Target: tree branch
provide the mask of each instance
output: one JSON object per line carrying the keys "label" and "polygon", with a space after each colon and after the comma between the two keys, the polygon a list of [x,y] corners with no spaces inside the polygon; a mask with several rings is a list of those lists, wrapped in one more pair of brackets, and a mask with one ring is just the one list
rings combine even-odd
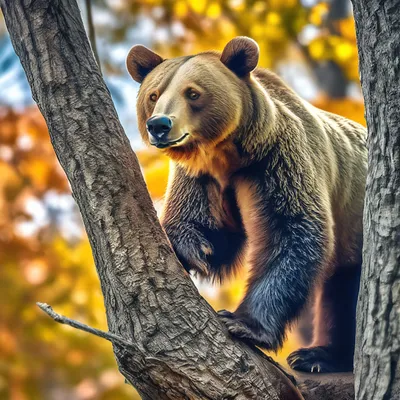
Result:
{"label": "tree branch", "polygon": [[102,331],[91,327],[75,320],[73,320],[55,312],[51,306],[45,303],[36,302],[37,306],[48,315],[57,322],[63,324],[68,325],[74,328],[94,335],[109,341],[114,344],[132,349],[137,351],[137,346],[133,343],[128,341],[122,337],[109,332]]}
{"label": "tree branch", "polygon": [[87,15],[87,20],[88,34],[93,53],[97,62],[100,71],[101,73],[101,66],[100,59],[98,53],[96,41],[95,27],[94,26],[92,12],[92,7],[91,0],[85,0],[86,11]]}

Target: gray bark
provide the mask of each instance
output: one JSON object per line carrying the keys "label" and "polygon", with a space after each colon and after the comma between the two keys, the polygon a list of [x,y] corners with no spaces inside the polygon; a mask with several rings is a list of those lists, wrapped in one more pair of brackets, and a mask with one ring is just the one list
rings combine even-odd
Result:
{"label": "gray bark", "polygon": [[287,377],[262,353],[232,339],[212,309],[199,294],[189,277],[177,260],[159,223],[135,156],[119,122],[112,101],[93,57],[75,0],[1,0],[1,6],[14,47],[21,61],[32,89],[33,96],[46,120],[55,152],[71,184],[73,195],[79,207],[91,245],[104,297],[109,331],[127,340],[130,346],[122,346],[120,342],[114,342],[114,351],[120,371],[139,392],[143,399],[302,399],[301,394]]}
{"label": "gray bark", "polygon": [[361,400],[400,399],[400,192],[400,0],[353,0],[360,64],[361,81],[365,103],[368,134],[369,164],[364,217],[364,234],[363,269],[357,315],[357,329],[355,363],[355,385],[356,399]]}

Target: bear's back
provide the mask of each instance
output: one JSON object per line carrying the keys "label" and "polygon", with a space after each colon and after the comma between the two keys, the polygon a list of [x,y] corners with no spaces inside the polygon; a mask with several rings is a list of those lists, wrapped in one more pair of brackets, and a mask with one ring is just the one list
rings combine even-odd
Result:
{"label": "bear's back", "polygon": [[[356,249],[360,249],[363,200],[367,168],[366,128],[360,124],[339,115],[328,112],[315,107],[301,98],[285,84],[283,80],[274,73],[265,69],[257,68],[253,75],[266,91],[274,103],[279,105],[280,110],[287,109],[297,117],[293,123],[298,126],[290,132],[303,132],[305,137],[298,142],[300,146],[299,151],[305,150],[311,159],[318,177],[317,181],[321,191],[329,194],[328,196],[337,230],[342,233],[337,239],[337,246],[340,250],[341,258],[358,262],[361,255]],[[297,129],[300,122],[302,126],[300,130]],[[283,114],[277,118],[285,118]],[[283,131],[277,137],[284,135]]]}

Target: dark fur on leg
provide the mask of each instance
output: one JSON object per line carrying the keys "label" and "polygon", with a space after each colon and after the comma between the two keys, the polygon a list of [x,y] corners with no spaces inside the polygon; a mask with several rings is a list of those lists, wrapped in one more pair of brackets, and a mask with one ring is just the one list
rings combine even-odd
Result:
{"label": "dark fur on leg", "polygon": [[[320,324],[328,325],[330,329],[324,331],[324,335],[329,335],[325,339],[327,345],[300,349],[290,354],[287,360],[291,368],[301,371],[310,372],[339,372],[352,371],[353,367],[353,359],[355,339],[356,318],[355,318],[360,276],[360,267],[348,266],[342,266],[336,272],[324,285],[320,304],[316,312],[322,313],[324,317],[320,320]],[[317,330],[316,335],[321,335]]]}
{"label": "dark fur on leg", "polygon": [[229,274],[239,258],[246,239],[241,223],[233,193],[227,191],[224,198],[232,220],[230,226],[224,226],[224,216],[226,212],[220,198],[216,197],[220,192],[215,180],[208,176],[194,177],[189,176],[183,169],[177,166],[172,184],[170,188],[162,222],[164,228],[179,260],[187,271],[193,271],[202,276],[208,276],[219,279]]}
{"label": "dark fur on leg", "polygon": [[273,242],[267,260],[264,256],[258,260],[265,264],[253,267],[253,275],[250,279],[247,293],[242,303],[234,313],[221,312],[220,315],[232,334],[242,339],[267,349],[277,350],[282,346],[287,325],[296,318],[305,304],[319,271],[320,264],[323,257],[323,230],[318,220],[300,217],[270,220],[274,225],[274,231]]}

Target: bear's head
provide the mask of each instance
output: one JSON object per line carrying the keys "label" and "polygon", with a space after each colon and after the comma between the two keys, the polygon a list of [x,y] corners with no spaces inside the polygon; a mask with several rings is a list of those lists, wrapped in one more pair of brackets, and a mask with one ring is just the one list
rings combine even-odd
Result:
{"label": "bear's head", "polygon": [[256,68],[259,57],[259,49],[256,42],[246,37],[236,37],[227,44],[222,53],[214,52],[205,52],[197,55],[163,60],[165,59],[142,45],[133,46],[127,57],[127,68],[133,79],[141,84],[138,96],[137,109],[139,129],[144,141],[161,149],[170,157],[176,161],[189,158],[199,150],[206,151],[224,141],[236,131],[245,120],[247,97],[251,95],[247,87],[252,71]]}

